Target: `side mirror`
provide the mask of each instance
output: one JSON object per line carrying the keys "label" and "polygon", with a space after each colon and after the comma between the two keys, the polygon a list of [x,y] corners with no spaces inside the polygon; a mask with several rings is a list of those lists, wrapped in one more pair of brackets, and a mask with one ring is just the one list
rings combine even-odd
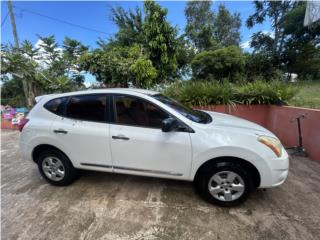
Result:
{"label": "side mirror", "polygon": [[176,128],[178,124],[178,121],[176,119],[172,118],[167,118],[163,120],[162,123],[162,131],[165,132],[169,132]]}

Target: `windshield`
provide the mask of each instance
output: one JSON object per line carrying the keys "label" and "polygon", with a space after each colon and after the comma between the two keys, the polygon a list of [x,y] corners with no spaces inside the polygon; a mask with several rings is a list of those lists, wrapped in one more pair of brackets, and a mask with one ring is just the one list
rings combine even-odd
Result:
{"label": "windshield", "polygon": [[204,124],[208,123],[212,121],[212,119],[209,114],[206,113],[202,111],[192,109],[183,105],[180,103],[172,99],[167,97],[160,94],[157,94],[152,96],[153,97],[159,101],[172,108],[187,118],[195,122],[200,123],[204,123]]}

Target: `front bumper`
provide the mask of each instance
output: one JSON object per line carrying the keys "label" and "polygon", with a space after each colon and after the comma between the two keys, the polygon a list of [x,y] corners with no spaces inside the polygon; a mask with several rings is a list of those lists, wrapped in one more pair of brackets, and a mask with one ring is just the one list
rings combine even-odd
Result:
{"label": "front bumper", "polygon": [[269,188],[278,186],[284,183],[288,175],[289,171],[289,156],[283,147],[282,152],[282,156],[279,158],[274,158],[269,160],[268,163],[270,169],[270,173],[266,177],[261,183],[260,188]]}

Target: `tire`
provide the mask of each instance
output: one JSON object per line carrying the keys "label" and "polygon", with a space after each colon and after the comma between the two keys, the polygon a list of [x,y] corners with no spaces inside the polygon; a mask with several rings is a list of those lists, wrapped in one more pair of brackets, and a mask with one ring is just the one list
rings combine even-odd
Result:
{"label": "tire", "polygon": [[76,179],[78,175],[78,171],[74,168],[72,164],[66,155],[61,152],[57,150],[47,150],[40,153],[37,161],[39,170],[41,174],[46,180],[50,184],[58,186],[65,186],[70,184]]}
{"label": "tire", "polygon": [[[234,163],[230,162],[220,162],[213,164],[208,167],[200,172],[196,180],[196,186],[197,190],[202,197],[209,202],[222,207],[233,207],[241,204],[247,199],[254,188],[252,178],[248,171],[244,167],[239,164]],[[212,192],[208,191],[210,186],[211,191]]]}

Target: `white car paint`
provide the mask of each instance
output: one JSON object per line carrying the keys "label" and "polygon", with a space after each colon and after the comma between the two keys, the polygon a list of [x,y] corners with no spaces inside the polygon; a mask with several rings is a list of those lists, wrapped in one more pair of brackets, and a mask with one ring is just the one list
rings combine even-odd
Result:
{"label": "white car paint", "polygon": [[[208,112],[214,120],[210,123],[204,124],[194,122],[149,95],[158,94],[152,91],[136,89],[99,89],[60,94],[40,96],[38,102],[28,115],[29,121],[23,129],[20,139],[20,148],[24,157],[31,160],[34,148],[41,144],[47,144],[57,147],[69,157],[75,168],[100,171],[159,177],[192,181],[201,165],[210,160],[220,157],[233,157],[240,158],[251,163],[258,170],[261,179],[259,187],[264,188],[280,185],[284,182],[288,174],[289,160],[287,153],[283,147],[281,156],[277,157],[272,150],[257,140],[258,136],[263,135],[276,137],[273,133],[256,124],[230,115],[213,112]],[[127,126],[107,123],[99,123],[75,120],[58,116],[45,109],[43,105],[50,100],[59,97],[94,93],[127,94],[148,100],[171,114],[194,130],[194,133],[180,132],[163,132],[159,129]],[[131,141],[115,141],[110,137],[115,135],[123,135],[129,137]],[[61,129],[69,131],[66,135],[53,133],[53,129]],[[89,166],[81,163],[89,163]]]}

